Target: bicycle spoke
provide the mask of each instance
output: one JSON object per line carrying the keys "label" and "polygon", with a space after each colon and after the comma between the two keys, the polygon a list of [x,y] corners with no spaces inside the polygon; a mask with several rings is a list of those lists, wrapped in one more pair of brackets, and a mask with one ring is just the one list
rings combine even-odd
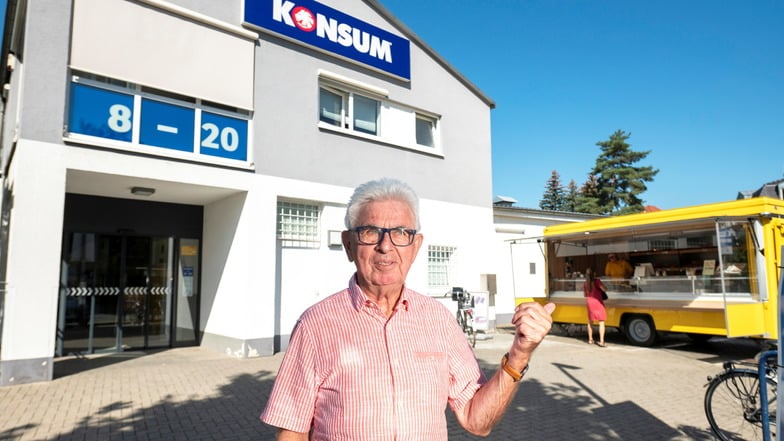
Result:
{"label": "bicycle spoke", "polygon": [[[705,397],[705,412],[714,433],[722,440],[728,441],[733,440],[762,440],[762,433],[759,382],[756,372],[749,370],[736,370],[721,375],[710,384]],[[775,427],[775,397],[776,383],[769,378],[766,382],[769,397],[774,398],[768,404],[769,413],[772,431]]]}

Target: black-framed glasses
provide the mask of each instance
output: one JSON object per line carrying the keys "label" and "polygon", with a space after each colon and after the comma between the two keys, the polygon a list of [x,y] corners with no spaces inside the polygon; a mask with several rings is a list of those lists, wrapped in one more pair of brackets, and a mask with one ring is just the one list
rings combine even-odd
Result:
{"label": "black-framed glasses", "polygon": [[385,234],[388,234],[393,245],[401,247],[408,246],[412,244],[417,232],[416,230],[402,227],[389,228],[385,228],[374,226],[360,226],[349,230],[357,234],[356,235],[359,243],[365,245],[377,245],[382,242]]}

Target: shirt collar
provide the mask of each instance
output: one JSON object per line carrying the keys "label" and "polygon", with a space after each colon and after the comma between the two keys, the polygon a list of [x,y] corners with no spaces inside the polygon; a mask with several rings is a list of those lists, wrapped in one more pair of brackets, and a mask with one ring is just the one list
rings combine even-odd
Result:
{"label": "shirt collar", "polygon": [[[357,278],[356,273],[351,278],[349,284],[349,292],[352,305],[358,312],[364,308],[374,306],[374,302],[367,297],[356,282]],[[411,306],[409,290],[404,284],[401,295],[395,308],[395,311],[403,310],[404,311],[409,311]]]}

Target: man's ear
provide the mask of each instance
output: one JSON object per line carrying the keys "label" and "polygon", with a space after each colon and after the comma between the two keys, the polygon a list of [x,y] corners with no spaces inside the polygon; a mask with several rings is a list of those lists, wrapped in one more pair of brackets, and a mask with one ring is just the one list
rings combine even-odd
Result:
{"label": "man's ear", "polygon": [[346,230],[347,231],[342,231],[341,236],[342,243],[347,256],[349,262],[353,262],[354,258],[353,257],[353,250],[351,249],[350,236],[350,232]]}

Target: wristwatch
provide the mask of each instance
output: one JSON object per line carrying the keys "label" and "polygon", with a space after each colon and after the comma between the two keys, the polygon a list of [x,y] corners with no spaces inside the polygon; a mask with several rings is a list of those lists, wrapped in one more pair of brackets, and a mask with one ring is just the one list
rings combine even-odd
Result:
{"label": "wristwatch", "polygon": [[508,352],[502,357],[501,364],[502,368],[506,373],[512,377],[514,382],[520,381],[525,374],[526,374],[528,370],[530,365],[528,363],[525,367],[521,372],[519,372],[510,366],[508,364],[509,353]]}

